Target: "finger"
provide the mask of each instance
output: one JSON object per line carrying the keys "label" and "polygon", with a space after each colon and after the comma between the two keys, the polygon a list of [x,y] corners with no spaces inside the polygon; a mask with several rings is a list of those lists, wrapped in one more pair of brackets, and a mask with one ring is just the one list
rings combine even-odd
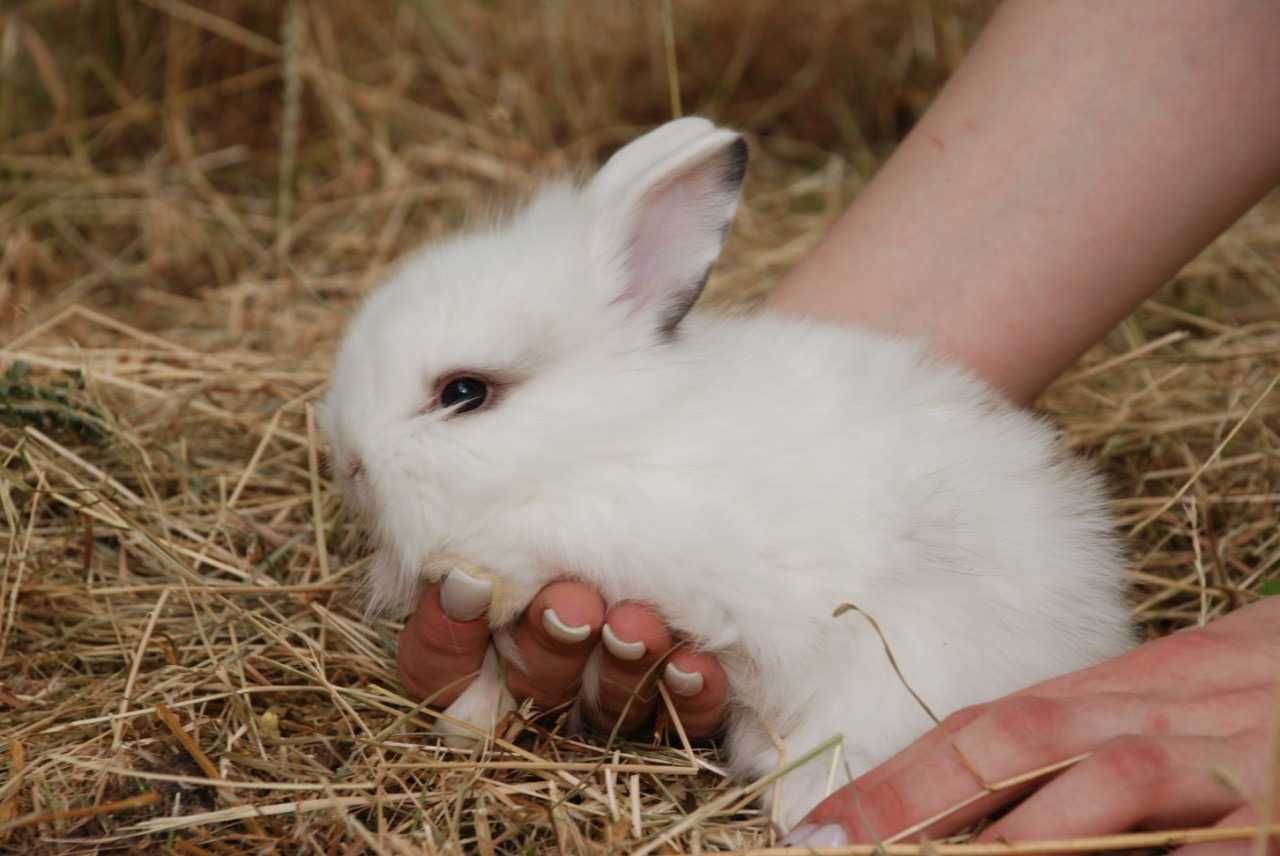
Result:
{"label": "finger", "polygon": [[1280,654],[1280,641],[1274,631],[1280,618],[1280,600],[1273,597],[1265,597],[1255,603],[1244,606],[1210,622],[1207,627],[1219,634],[1242,640],[1251,640],[1262,645],[1259,650],[1269,652],[1274,665],[1274,658]]}
{"label": "finger", "polygon": [[1274,632],[1275,621],[1280,619],[1280,603],[1259,603],[1249,606],[1203,627],[1175,633],[1142,645],[1124,655],[1089,668],[1058,677],[1031,688],[1027,692],[1039,696],[1066,697],[1085,692],[1150,692],[1176,697],[1196,696],[1211,692],[1223,692],[1270,683],[1274,678],[1276,661],[1280,654],[1280,645]]}
{"label": "finger", "polygon": [[[1035,783],[1005,788],[983,796],[983,788],[1062,762],[1121,735],[1168,731],[1180,713],[1174,703],[1124,694],[1106,694],[1069,699],[1047,698],[1019,693],[986,705],[959,711],[894,758],[832,795],[812,812],[808,823],[841,823],[854,841],[878,841],[937,817],[918,833],[935,837],[949,834],[1024,796]],[[1207,708],[1195,718],[1210,716]]]}
{"label": "finger", "polygon": [[571,698],[579,684],[585,663],[597,639],[604,615],[604,606],[599,596],[588,587],[578,583],[564,581],[549,584],[536,595],[513,633],[514,642],[526,669],[507,668],[508,687],[518,699],[530,698],[540,707],[553,707]]}
{"label": "finger", "polygon": [[668,690],[674,707],[687,736],[694,739],[712,737],[722,730],[728,697],[728,678],[722,666],[713,655],[681,649],[671,654],[663,671],[662,680]]}
{"label": "finger", "polygon": [[670,633],[655,612],[645,604],[625,602],[610,608],[601,631],[601,645],[604,650],[600,666],[598,707],[588,709],[587,714],[593,725],[602,730],[611,730],[616,726],[624,733],[633,731],[651,717],[656,701],[655,685],[661,661],[673,645]]}
{"label": "finger", "polygon": [[[1172,856],[1265,856],[1280,856],[1280,833],[1272,833],[1268,838],[1266,849],[1260,846],[1258,836],[1255,832],[1247,838],[1188,845],[1173,851]],[[1254,807],[1246,805],[1239,808],[1225,817],[1214,826],[1219,829],[1250,827],[1256,827],[1260,821]],[[1280,813],[1272,812],[1273,823]]]}
{"label": "finger", "polygon": [[413,697],[430,699],[434,706],[447,706],[462,693],[481,666],[491,634],[483,616],[469,621],[455,621],[446,614],[441,603],[441,585],[432,583],[424,589],[417,606],[398,637],[397,664],[402,682]]}
{"label": "finger", "polygon": [[[992,705],[960,710],[893,758],[827,797],[803,820],[802,826],[828,828],[833,825],[843,828],[845,842],[878,842],[904,830],[914,827],[974,797],[982,789],[979,780],[961,760],[954,747],[956,736],[973,722],[987,715]],[[972,823],[1004,804],[1017,798],[1026,788],[1017,793],[995,794],[978,799],[930,824],[910,838],[922,836],[935,839]]]}
{"label": "finger", "polygon": [[979,841],[1005,841],[1067,838],[1118,833],[1145,826],[1160,828],[1196,827],[1212,823],[1239,807],[1245,798],[1232,782],[1255,794],[1263,779],[1263,740],[1260,734],[1250,733],[1230,738],[1126,736],[1112,740],[1028,798],[1011,813],[983,832]]}

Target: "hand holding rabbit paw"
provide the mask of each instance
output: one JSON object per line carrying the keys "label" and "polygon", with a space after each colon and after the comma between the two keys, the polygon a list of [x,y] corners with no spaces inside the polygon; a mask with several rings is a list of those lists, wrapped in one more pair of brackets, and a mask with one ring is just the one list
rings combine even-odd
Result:
{"label": "hand holding rabbit paw", "polygon": [[[669,651],[675,642],[660,618],[647,606],[629,601],[607,608],[593,589],[579,583],[564,581],[548,584],[533,600],[512,634],[528,672],[507,668],[507,687],[516,699],[533,699],[537,707],[549,708],[573,699],[590,658],[597,657],[600,671],[599,713],[589,713],[590,725],[607,732],[619,723],[622,732],[634,732],[651,720],[659,700],[653,680],[663,679],[683,727],[690,738],[708,737],[720,730],[728,687],[724,671],[713,656],[686,650]],[[451,705],[471,686],[490,646],[490,630],[483,616],[484,600],[479,588],[446,583],[426,586],[398,641],[398,666],[402,682],[413,696],[430,699],[437,708]],[[669,653],[661,667],[654,664]]]}

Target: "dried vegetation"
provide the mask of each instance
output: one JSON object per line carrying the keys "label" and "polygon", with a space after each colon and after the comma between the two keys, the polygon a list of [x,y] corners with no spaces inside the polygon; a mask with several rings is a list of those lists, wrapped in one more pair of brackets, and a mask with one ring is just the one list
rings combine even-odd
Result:
{"label": "dried vegetation", "polygon": [[[332,343],[352,303],[401,251],[455,228],[484,205],[522,195],[542,176],[587,165],[672,110],[662,4],[559,2],[168,0],[24,0],[0,10],[0,751],[0,850],[31,852],[618,852],[655,844],[679,823],[666,852],[768,846],[769,827],[719,773],[714,749],[655,739],[592,745],[561,733],[555,717],[516,722],[483,758],[445,750],[423,736],[432,714],[404,696],[394,675],[394,626],[363,623],[353,591],[366,562],[327,485],[309,406],[323,386]],[[1208,619],[1280,585],[1280,395],[1280,205],[1262,205],[1237,225],[1054,387],[1042,402],[1075,447],[1107,468],[1124,528],[1133,533],[1135,614],[1152,635]],[[672,23],[682,105],[749,130],[757,152],[744,210],[710,294],[719,305],[751,303],[818,237],[922,109],[981,24],[988,3],[677,3]]]}

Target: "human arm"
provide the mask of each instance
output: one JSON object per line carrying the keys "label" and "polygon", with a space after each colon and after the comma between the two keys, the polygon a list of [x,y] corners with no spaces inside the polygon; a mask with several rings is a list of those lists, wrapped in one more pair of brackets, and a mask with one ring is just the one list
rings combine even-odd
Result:
{"label": "human arm", "polygon": [[1026,404],[1280,180],[1280,4],[1241,0],[1205,3],[1171,3],[1155,0],[1084,4],[1057,0],[1024,0],[1001,7],[927,113],[825,237],[766,300],[768,308],[931,338],[936,351],[964,362],[1018,403]]}

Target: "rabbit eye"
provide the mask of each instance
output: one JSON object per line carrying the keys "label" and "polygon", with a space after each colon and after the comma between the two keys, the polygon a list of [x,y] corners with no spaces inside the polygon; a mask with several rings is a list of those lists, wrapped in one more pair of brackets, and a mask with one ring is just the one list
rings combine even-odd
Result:
{"label": "rabbit eye", "polygon": [[483,380],[474,376],[460,375],[452,379],[441,388],[439,399],[441,406],[455,409],[456,414],[473,411],[483,406],[490,397],[490,386]]}

